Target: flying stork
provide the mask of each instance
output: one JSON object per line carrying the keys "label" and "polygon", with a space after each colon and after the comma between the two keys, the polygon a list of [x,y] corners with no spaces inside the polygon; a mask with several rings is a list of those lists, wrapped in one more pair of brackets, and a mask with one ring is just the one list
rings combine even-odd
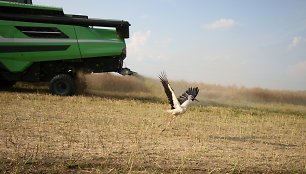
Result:
{"label": "flying stork", "polygon": [[[170,121],[167,126],[170,125],[171,121],[178,115],[180,115],[186,112],[187,108],[193,100],[198,101],[196,98],[197,95],[199,91],[198,87],[191,87],[186,90],[182,95],[177,98],[173,90],[170,85],[165,72],[160,72],[162,73],[158,76],[164,88],[164,90],[166,94],[170,105],[171,105],[171,109],[166,111],[169,113],[172,115],[173,115],[173,117]],[[166,128],[162,130],[163,132]]]}

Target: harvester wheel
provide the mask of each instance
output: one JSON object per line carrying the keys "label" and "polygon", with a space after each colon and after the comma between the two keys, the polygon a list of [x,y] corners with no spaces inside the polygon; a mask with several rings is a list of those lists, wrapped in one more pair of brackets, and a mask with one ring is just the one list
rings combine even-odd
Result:
{"label": "harvester wheel", "polygon": [[50,82],[49,88],[51,92],[53,95],[68,96],[75,94],[76,89],[76,85],[72,76],[68,74],[59,74],[54,77],[53,78]]}

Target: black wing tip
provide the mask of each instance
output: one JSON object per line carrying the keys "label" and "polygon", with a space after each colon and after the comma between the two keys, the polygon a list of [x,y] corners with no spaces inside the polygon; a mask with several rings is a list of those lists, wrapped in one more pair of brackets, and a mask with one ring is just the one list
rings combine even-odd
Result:
{"label": "black wing tip", "polygon": [[166,94],[170,105],[171,105],[171,109],[174,109],[174,105],[172,97],[172,94],[169,88],[172,88],[169,85],[169,84],[166,73],[164,72],[166,71],[162,71],[158,76],[164,88],[164,90]]}
{"label": "black wing tip", "polygon": [[197,87],[189,87],[178,99],[180,103],[181,104],[187,100],[188,99],[188,95],[192,95],[193,96],[192,101],[196,100],[196,96],[197,96],[199,92],[199,88]]}
{"label": "black wing tip", "polygon": [[193,100],[195,99],[199,92],[199,88],[197,87],[192,87],[188,88],[189,89],[185,92],[189,95],[192,95],[194,99]]}
{"label": "black wing tip", "polygon": [[162,81],[168,82],[167,76],[165,72],[166,71],[162,71],[158,76],[161,81],[164,82]]}

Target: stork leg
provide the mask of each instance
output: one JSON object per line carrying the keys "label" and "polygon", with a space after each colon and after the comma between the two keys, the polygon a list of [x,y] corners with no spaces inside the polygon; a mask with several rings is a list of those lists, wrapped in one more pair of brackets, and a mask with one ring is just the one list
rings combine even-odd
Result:
{"label": "stork leg", "polygon": [[166,124],[165,128],[161,130],[163,131],[160,132],[163,132],[169,127],[172,122],[176,117],[174,114],[170,121]]}

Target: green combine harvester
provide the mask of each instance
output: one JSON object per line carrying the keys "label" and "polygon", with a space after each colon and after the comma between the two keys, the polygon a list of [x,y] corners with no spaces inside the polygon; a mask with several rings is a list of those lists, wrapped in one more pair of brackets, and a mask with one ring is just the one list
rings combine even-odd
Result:
{"label": "green combine harvester", "polygon": [[124,75],[130,75],[134,73],[127,68],[123,68],[123,62],[126,56],[126,48],[125,39],[129,37],[129,22],[121,20],[112,20],[92,19],[82,15],[64,14],[63,9],[59,8],[33,5],[31,0],[0,1],[0,88],[8,88],[13,86],[17,81],[32,82],[49,82],[49,88],[52,94],[65,96],[75,94],[77,86],[75,82],[77,71],[84,71],[90,73],[117,72]]}

